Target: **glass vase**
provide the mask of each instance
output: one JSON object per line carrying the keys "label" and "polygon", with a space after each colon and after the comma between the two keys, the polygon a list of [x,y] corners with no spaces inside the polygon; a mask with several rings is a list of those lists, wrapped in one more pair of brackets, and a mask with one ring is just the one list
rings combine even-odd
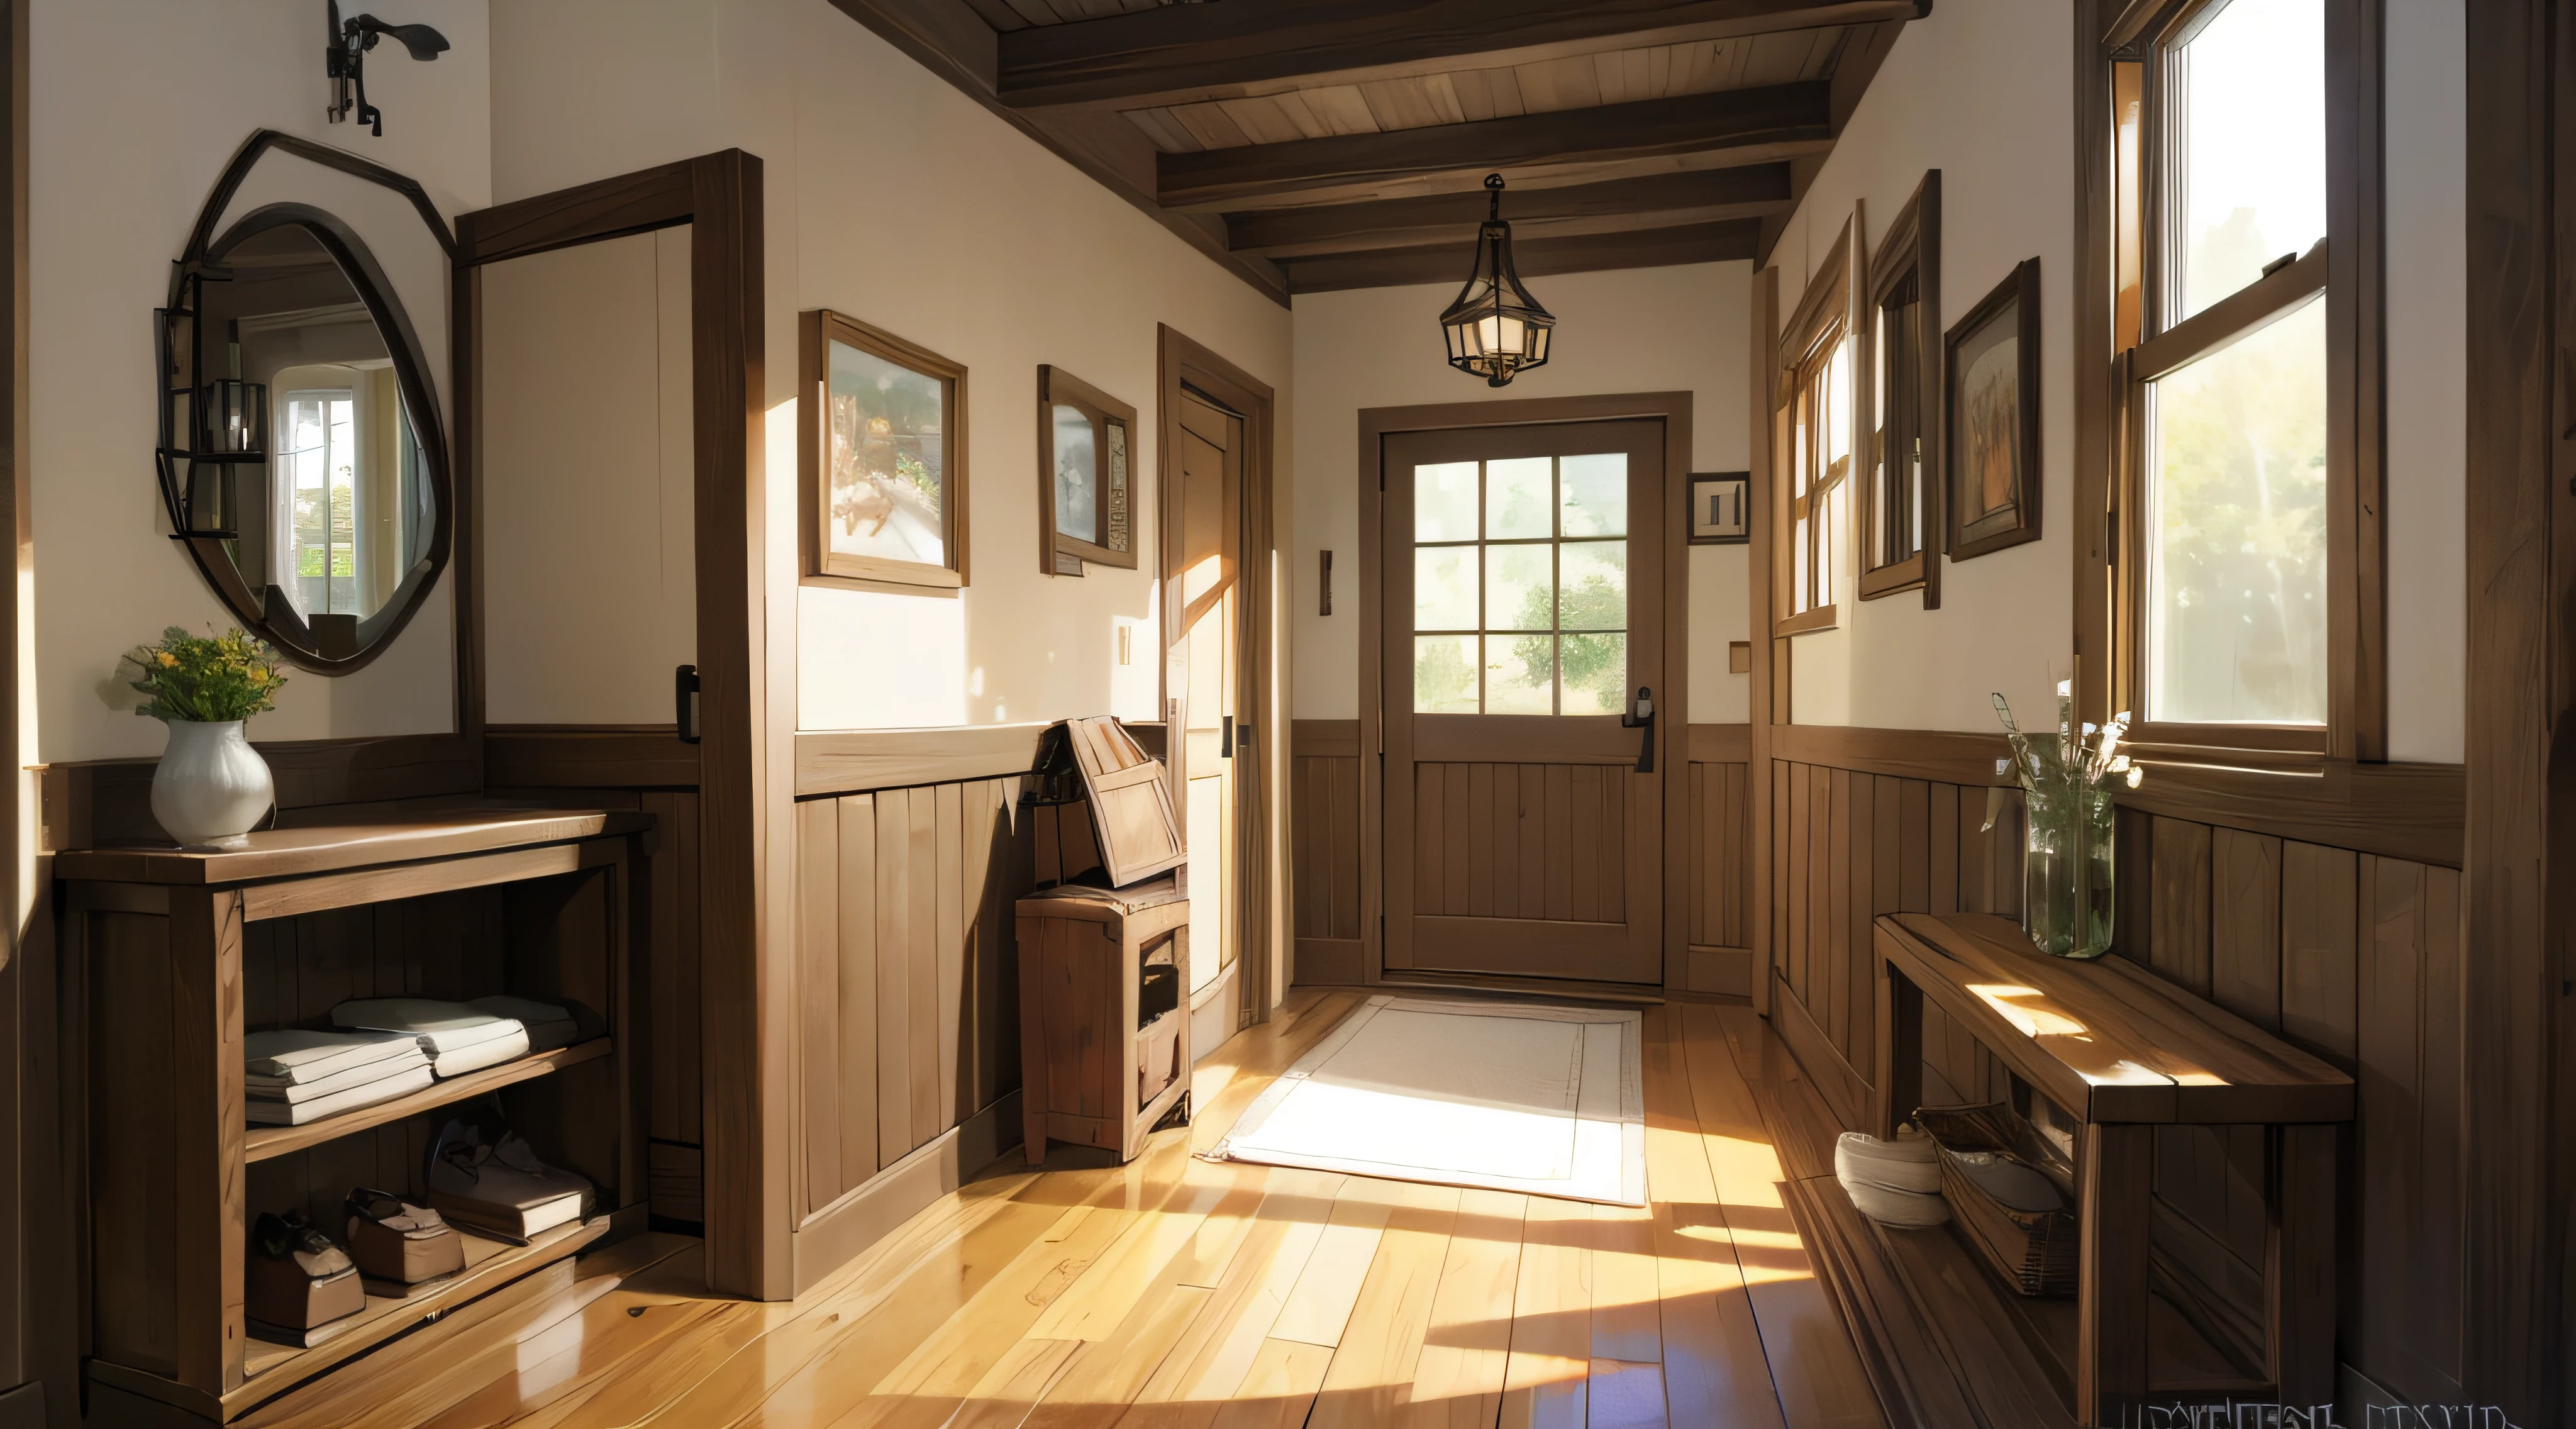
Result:
{"label": "glass vase", "polygon": [[2057,794],[2027,793],[2026,846],[2024,869],[2023,928],[2035,945],[2052,955],[2089,960],[2109,950],[2114,916],[2113,805],[2106,793],[2091,789]]}

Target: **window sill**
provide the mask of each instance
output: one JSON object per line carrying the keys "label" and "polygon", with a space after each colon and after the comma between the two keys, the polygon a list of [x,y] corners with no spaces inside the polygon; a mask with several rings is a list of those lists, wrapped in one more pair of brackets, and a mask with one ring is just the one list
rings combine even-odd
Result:
{"label": "window sill", "polygon": [[1926,568],[1928,559],[1926,553],[1919,552],[1905,560],[1865,572],[1858,578],[1858,597],[1864,601],[1878,599],[1925,587],[1927,583]]}
{"label": "window sill", "polygon": [[1838,606],[1825,606],[1775,621],[1774,638],[1791,636],[1838,628]]}

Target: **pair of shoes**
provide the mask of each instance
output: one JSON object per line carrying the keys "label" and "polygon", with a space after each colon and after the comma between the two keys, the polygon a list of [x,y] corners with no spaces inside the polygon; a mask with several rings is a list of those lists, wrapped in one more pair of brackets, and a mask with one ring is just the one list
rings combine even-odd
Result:
{"label": "pair of shoes", "polygon": [[447,1122],[431,1145],[424,1177],[430,1203],[449,1219],[476,1232],[521,1244],[546,1231],[587,1217],[596,1190],[588,1179],[544,1163],[525,1139],[513,1131],[460,1119]]}
{"label": "pair of shoes", "polygon": [[309,1221],[300,1209],[283,1214],[263,1213],[256,1222],[247,1259],[245,1282],[245,1310],[253,1331],[261,1337],[305,1346],[317,1342],[310,1332],[363,1310],[366,1296],[358,1268],[345,1251]]}
{"label": "pair of shoes", "polygon": [[362,1187],[352,1189],[344,1206],[349,1216],[347,1236],[350,1255],[367,1278],[408,1286],[456,1272],[465,1266],[462,1239],[436,1210],[408,1203],[388,1192]]}

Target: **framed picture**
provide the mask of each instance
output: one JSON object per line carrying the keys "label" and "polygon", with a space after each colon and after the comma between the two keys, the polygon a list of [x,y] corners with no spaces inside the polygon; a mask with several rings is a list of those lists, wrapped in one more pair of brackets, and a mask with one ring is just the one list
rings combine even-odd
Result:
{"label": "framed picture", "polygon": [[1947,436],[1945,471],[1949,496],[1949,557],[1957,561],[2037,539],[2041,536],[2039,259],[2027,259],[1947,332],[1944,342],[1944,426]]}
{"label": "framed picture", "polygon": [[1688,539],[1691,544],[1744,544],[1749,542],[1749,472],[1691,474],[1688,480],[1689,498]]}
{"label": "framed picture", "polygon": [[816,310],[800,315],[801,388],[813,401],[799,423],[800,519],[806,578],[823,583],[844,580],[954,588],[966,585],[966,368],[914,344],[834,311]]}
{"label": "framed picture", "polygon": [[1132,530],[1131,480],[1136,410],[1058,367],[1038,367],[1038,413],[1041,569],[1051,574],[1081,575],[1086,562],[1132,569],[1139,565]]}

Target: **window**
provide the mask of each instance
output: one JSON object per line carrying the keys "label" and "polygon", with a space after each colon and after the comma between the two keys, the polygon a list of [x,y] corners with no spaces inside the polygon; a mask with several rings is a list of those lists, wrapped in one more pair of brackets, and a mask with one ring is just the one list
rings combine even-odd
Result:
{"label": "window", "polygon": [[805,576],[948,587],[965,585],[965,368],[892,335],[836,313],[819,311],[803,314],[802,389],[816,405],[800,424],[801,512],[806,548]]}
{"label": "window", "polygon": [[356,461],[359,445],[352,389],[289,389],[279,409],[280,438],[276,446],[282,487],[271,517],[277,523],[278,585],[302,617],[356,610]]}
{"label": "window", "polygon": [[1628,453],[1525,457],[1419,465],[1414,469],[1414,709],[1417,713],[1615,715],[1627,710],[1628,546]]}
{"label": "window", "polygon": [[1779,636],[1832,627],[1837,620],[1837,591],[1846,572],[1856,435],[1854,349],[1848,305],[1852,291],[1853,229],[1848,222],[1819,268],[1783,336],[1780,352],[1784,403],[1780,412],[1781,500],[1787,519],[1776,526],[1780,546],[1774,557]]}
{"label": "window", "polygon": [[2105,708],[2135,710],[2148,743],[2352,757],[2370,748],[2376,723],[2348,693],[2338,710],[2338,664],[2355,692],[2361,625],[2376,620],[2378,593],[2359,588],[2360,519],[2361,445],[2330,439],[2354,420],[2359,368],[2331,354],[2348,343],[2362,235],[2335,230],[2333,189],[2352,180],[2356,149],[2329,146],[2329,27],[2354,23],[2352,0],[2216,0],[2164,6],[2107,55],[2098,95],[2108,105],[2109,339],[2122,364],[2114,417],[2123,446],[2106,509],[2114,652]]}
{"label": "window", "polygon": [[1931,419],[1938,410],[1937,357],[1940,346],[1937,289],[1940,172],[1932,169],[1892,224],[1872,263],[1870,287],[1871,407],[1868,486],[1861,507],[1859,597],[1864,600],[1920,588],[1925,609],[1938,607],[1940,506],[1937,470],[1939,441]]}

